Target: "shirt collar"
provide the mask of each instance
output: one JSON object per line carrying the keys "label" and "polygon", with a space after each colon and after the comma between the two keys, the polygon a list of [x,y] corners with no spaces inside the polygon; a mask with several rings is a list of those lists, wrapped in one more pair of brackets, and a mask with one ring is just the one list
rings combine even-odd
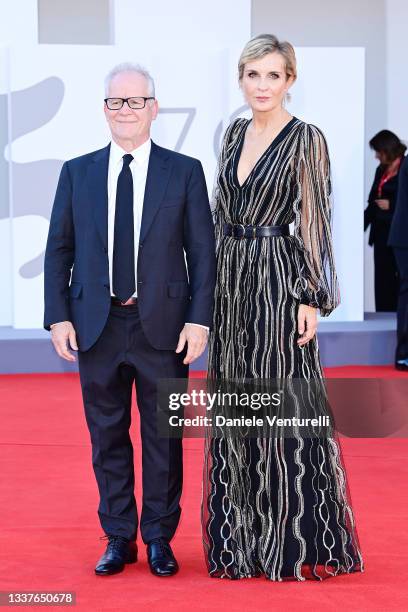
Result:
{"label": "shirt collar", "polygon": [[[145,163],[149,159],[151,148],[151,141],[150,137],[147,141],[140,146],[130,152],[137,164],[141,164]],[[127,153],[124,149],[117,144],[114,140],[112,140],[110,150],[110,163],[117,164],[122,161],[123,156]]]}

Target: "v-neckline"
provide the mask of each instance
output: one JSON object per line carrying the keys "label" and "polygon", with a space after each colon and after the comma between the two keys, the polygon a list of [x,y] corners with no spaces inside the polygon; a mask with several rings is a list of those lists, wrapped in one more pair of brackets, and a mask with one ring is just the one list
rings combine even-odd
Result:
{"label": "v-neckline", "polygon": [[236,153],[235,158],[237,160],[234,166],[234,172],[235,180],[239,188],[242,189],[245,185],[263,158],[276,143],[283,136],[287,129],[293,122],[297,120],[296,116],[292,116],[292,117],[283,127],[276,136],[266,148],[257,160],[249,173],[241,185],[239,181],[238,174],[238,167],[240,160],[241,156],[246,133],[248,127],[252,120],[253,119],[249,119],[241,132],[240,139]]}

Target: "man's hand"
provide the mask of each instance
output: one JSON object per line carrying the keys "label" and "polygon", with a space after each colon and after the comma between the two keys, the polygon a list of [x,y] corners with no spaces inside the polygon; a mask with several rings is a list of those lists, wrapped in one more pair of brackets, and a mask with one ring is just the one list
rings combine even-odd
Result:
{"label": "man's hand", "polygon": [[199,357],[204,352],[208,337],[208,331],[201,326],[190,323],[186,323],[179,336],[179,341],[176,349],[176,353],[180,353],[184,348],[187,341],[187,353],[183,361],[186,365],[191,363]]}
{"label": "man's hand", "polygon": [[375,201],[378,207],[382,210],[389,210],[390,206],[390,204],[389,200],[385,199],[377,199]]}
{"label": "man's hand", "polygon": [[78,350],[78,346],[77,346],[75,329],[70,321],[66,321],[60,322],[51,325],[51,337],[55,350],[60,357],[68,361],[75,362],[76,360],[75,356],[69,351],[69,348],[76,351]]}
{"label": "man's hand", "polygon": [[317,309],[308,305],[300,304],[299,306],[297,319],[298,323],[298,332],[301,337],[297,341],[298,346],[302,346],[308,343],[314,336],[316,332],[317,328]]}

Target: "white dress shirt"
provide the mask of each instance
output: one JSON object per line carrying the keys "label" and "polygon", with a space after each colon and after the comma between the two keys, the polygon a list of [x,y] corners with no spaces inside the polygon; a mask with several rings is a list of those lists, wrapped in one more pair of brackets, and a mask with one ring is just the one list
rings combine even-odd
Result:
{"label": "white dress shirt", "polygon": [[[129,153],[134,157],[129,166],[132,174],[133,184],[134,249],[135,251],[135,286],[137,289],[137,262],[139,247],[139,240],[144,196],[151,145],[151,141],[149,138],[144,144]],[[109,274],[111,291],[111,295],[113,295],[112,289],[113,285],[112,278],[114,227],[117,184],[118,178],[123,166],[123,156],[128,153],[112,140],[110,149],[108,179],[108,242]],[[133,296],[137,296],[136,289]]]}
{"label": "white dress shirt", "polygon": [[[135,286],[137,289],[137,261],[139,249],[139,241],[144,197],[151,146],[151,139],[149,139],[139,147],[129,153],[134,157],[129,166],[132,174],[133,186],[134,238],[135,262]],[[114,229],[117,183],[123,164],[123,156],[128,153],[112,140],[110,148],[108,175],[108,243],[109,275],[111,291],[111,295],[114,295],[112,291],[113,283],[112,275],[113,255]],[[209,327],[202,325],[194,324],[204,328],[209,332]],[[132,297],[137,297],[137,291],[136,289]]]}

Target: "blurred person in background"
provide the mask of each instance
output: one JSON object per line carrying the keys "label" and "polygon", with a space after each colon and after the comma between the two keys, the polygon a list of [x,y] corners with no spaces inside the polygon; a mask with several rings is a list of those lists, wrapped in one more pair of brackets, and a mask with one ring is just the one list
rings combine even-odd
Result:
{"label": "blurred person in background", "polygon": [[397,343],[395,365],[397,369],[408,371],[408,158],[406,157],[402,162],[399,175],[397,199],[394,216],[391,226],[388,245],[393,248],[399,274],[399,290],[397,312]]}
{"label": "blurred person in background", "polygon": [[376,170],[374,181],[368,199],[368,205],[365,210],[364,217],[364,232],[370,225],[369,240],[369,245],[374,246],[375,292],[375,304],[377,312],[395,312],[397,307],[398,285],[398,274],[393,249],[387,244],[396,201],[399,169],[406,150],[406,147],[394,133],[388,130],[381,130],[369,142],[370,147],[375,151],[375,156],[380,162]]}

